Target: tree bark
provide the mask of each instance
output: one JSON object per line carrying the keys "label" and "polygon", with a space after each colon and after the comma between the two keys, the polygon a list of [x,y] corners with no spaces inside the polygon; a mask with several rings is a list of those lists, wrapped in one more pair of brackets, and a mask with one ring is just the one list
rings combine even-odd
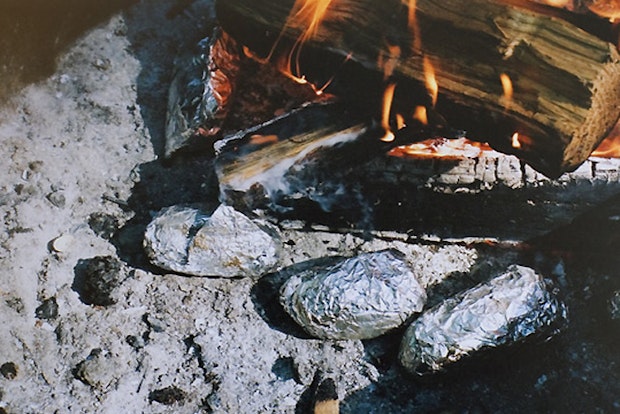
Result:
{"label": "tree bark", "polygon": [[[589,24],[580,24],[581,19],[564,11],[540,6],[523,0],[417,0],[414,12],[408,10],[408,0],[331,0],[324,18],[313,33],[305,33],[308,39],[300,50],[299,41],[310,23],[298,15],[291,19],[303,2],[292,0],[219,0],[217,4],[218,18],[223,28],[256,55],[276,61],[291,54],[301,58],[302,68],[292,73],[313,81],[328,73],[339,73],[336,63],[345,59],[368,70],[389,76],[389,81],[398,83],[396,95],[408,104],[398,106],[407,120],[415,106],[424,105],[440,114],[450,127],[467,130],[470,138],[488,142],[501,151],[515,154],[546,175],[553,177],[574,169],[584,162],[616,123],[620,114],[620,57],[614,45],[606,38],[607,29],[598,29],[595,35],[579,27],[589,28]],[[425,92],[428,63],[432,65],[439,90],[435,105]],[[514,92],[510,98],[500,79],[507,76]],[[354,76],[339,82],[357,83]],[[304,65],[304,56],[314,61],[311,65]],[[515,132],[519,133],[518,146],[512,138]],[[356,86],[362,90],[368,86],[362,83]]]}

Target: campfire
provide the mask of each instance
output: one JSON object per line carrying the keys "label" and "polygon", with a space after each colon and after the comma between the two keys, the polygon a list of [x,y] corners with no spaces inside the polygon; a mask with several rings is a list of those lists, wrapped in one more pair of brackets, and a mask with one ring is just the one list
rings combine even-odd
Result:
{"label": "campfire", "polygon": [[[422,0],[287,0],[229,0],[216,3],[220,26],[199,45],[198,57],[181,65],[170,91],[166,156],[203,142],[214,146],[222,206],[212,213],[174,208],[161,213],[147,229],[146,248],[155,264],[178,272],[206,276],[262,276],[285,269],[279,245],[282,231],[315,229],[360,237],[391,237],[405,243],[467,243],[524,245],[528,240],[561,225],[620,191],[619,130],[620,100],[620,58],[615,20],[620,9],[614,1],[573,2],[568,1],[480,0],[469,2]],[[401,363],[412,372],[437,371],[479,349],[516,342],[532,335],[547,338],[561,330],[568,313],[549,277],[517,265],[488,276],[486,281],[438,301],[426,310],[427,288],[444,282],[418,283],[409,269],[410,263],[396,250],[367,253],[309,268],[282,284],[280,301],[283,309],[312,336],[327,339],[368,339],[409,324],[401,350]],[[476,324],[489,325],[475,340],[468,336]],[[474,306],[488,309],[487,319],[473,311]],[[467,321],[460,325],[445,322],[460,318]]]}

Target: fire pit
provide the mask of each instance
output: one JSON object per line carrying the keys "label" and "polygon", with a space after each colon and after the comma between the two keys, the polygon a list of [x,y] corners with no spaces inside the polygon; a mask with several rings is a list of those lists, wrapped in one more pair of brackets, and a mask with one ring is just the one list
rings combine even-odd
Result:
{"label": "fire pit", "polygon": [[[273,263],[250,274],[220,272],[217,256],[186,273],[202,276],[264,276],[255,289],[266,320],[287,319],[284,310],[311,336],[326,339],[375,339],[383,349],[409,325],[400,353],[402,365],[415,372],[421,360],[435,372],[468,354],[533,337],[548,339],[565,325],[566,307],[556,295],[569,297],[561,260],[553,270],[546,259],[531,259],[532,241],[566,224],[620,191],[620,161],[612,157],[620,105],[620,57],[615,46],[615,27],[595,15],[580,15],[575,5],[562,4],[571,12],[523,1],[480,1],[473,5],[439,5],[432,1],[388,2],[379,6],[367,1],[306,1],[286,2],[237,0],[217,3],[221,27],[201,43],[199,64],[182,66],[170,92],[166,149],[169,157],[198,143],[213,142],[221,202],[265,230],[247,238],[247,250],[267,233],[283,246],[275,274]],[[152,223],[145,242],[154,264],[183,273],[191,254],[199,256],[202,221],[182,223],[163,214]],[[399,281],[412,271],[436,307],[417,318],[411,309],[382,307],[378,304],[401,300],[377,276]],[[356,250],[345,253],[342,264],[315,265],[344,251],[336,248],[315,257],[298,257],[295,245],[312,242],[320,232],[340,242],[356,237]],[[467,266],[467,260],[447,269],[415,269],[423,255],[432,262],[445,247],[465,256],[482,254],[489,267],[482,272]],[[371,258],[386,243],[406,258],[401,264],[380,268]],[[457,312],[467,316],[468,324],[461,339],[446,339],[441,332],[454,330],[442,321],[458,318]],[[175,263],[176,253],[157,235],[174,232],[174,246],[187,247],[188,256]],[[208,251],[225,250],[236,236],[226,235],[209,241]],[[484,332],[474,347],[467,335],[478,323],[495,327]],[[448,370],[470,369],[485,362],[480,356]],[[611,10],[592,3],[588,9],[608,18],[616,18]],[[547,272],[545,281],[530,268],[507,264],[526,262]],[[229,225],[220,219],[220,208],[212,215],[224,229]],[[505,299],[529,290],[528,299]],[[527,308],[512,320],[510,316],[519,307]],[[365,292],[360,286],[379,286]]]}

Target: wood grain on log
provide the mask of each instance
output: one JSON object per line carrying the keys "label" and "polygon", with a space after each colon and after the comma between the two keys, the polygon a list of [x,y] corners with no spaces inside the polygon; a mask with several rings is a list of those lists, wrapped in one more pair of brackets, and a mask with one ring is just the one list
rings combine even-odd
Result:
{"label": "wood grain on log", "polygon": [[[396,60],[392,76],[398,82],[401,96],[408,91],[425,91],[425,61],[432,63],[439,89],[436,109],[452,127],[466,129],[472,138],[487,141],[503,152],[514,153],[545,174],[555,176],[578,167],[591,153],[614,125],[620,114],[620,57],[614,45],[558,16],[558,10],[531,5],[523,0],[473,0],[465,2],[454,0],[387,0],[379,2],[372,0],[331,0],[324,18],[309,38],[301,54],[308,50],[319,51],[315,56],[346,56],[368,69],[382,73],[381,58],[387,56]],[[291,11],[302,2],[293,0],[223,0],[217,2],[218,17],[224,29],[259,55],[268,56],[274,44],[282,47],[276,51],[285,57],[302,34],[304,21],[296,18],[287,24]],[[327,58],[314,66],[302,67],[303,74],[312,81],[314,72],[325,72]],[[502,74],[508,75],[513,85],[513,96],[508,98],[500,80]],[[515,131],[521,135],[521,149],[513,148],[511,138]],[[430,98],[420,95],[417,100],[430,107]],[[416,4],[415,14],[408,14],[408,3]],[[393,53],[393,46],[398,46],[400,53]],[[414,16],[415,26],[408,17]]]}

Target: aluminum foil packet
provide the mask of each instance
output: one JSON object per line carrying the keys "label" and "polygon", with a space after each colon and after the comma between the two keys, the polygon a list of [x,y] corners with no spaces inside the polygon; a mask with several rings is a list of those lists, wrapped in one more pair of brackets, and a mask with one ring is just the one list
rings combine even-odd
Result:
{"label": "aluminum foil packet", "polygon": [[344,259],[333,265],[310,269],[292,277],[282,287],[280,293],[280,301],[287,313],[311,335],[319,338],[341,340],[374,338],[402,325],[416,313],[421,311],[426,301],[426,293],[407,263],[403,259],[401,253],[393,250],[387,250],[371,253],[364,253],[352,258]]}
{"label": "aluminum foil packet", "polygon": [[437,372],[466,356],[486,348],[492,348],[517,342],[533,335],[551,337],[562,329],[567,323],[567,308],[558,298],[550,283],[532,269],[516,265],[512,265],[503,273],[489,281],[481,284],[444,301],[425,312],[407,328],[401,346],[399,356],[400,362],[408,371],[419,374]]}
{"label": "aluminum foil packet", "polygon": [[220,205],[210,216],[195,208],[183,207],[171,207],[164,210],[147,226],[144,239],[144,247],[152,263],[165,269],[181,273],[198,276],[238,277],[242,276],[257,277],[275,268],[279,262],[279,242],[275,236],[241,213],[228,206]]}

